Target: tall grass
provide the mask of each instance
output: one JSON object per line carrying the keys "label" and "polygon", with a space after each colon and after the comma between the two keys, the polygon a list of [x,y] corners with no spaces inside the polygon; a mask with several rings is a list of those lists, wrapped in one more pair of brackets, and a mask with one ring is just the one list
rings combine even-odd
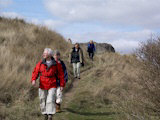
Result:
{"label": "tall grass", "polygon": [[134,120],[159,120],[160,118],[160,67],[160,39],[159,38],[155,39],[149,40],[145,43],[141,44],[140,50],[139,48],[136,53],[137,60],[136,61],[138,62],[133,61],[133,62],[136,67],[134,71],[137,70],[137,72],[134,76],[128,75],[130,76],[124,76],[123,79],[124,82],[120,85],[119,86],[119,95],[116,95],[120,98],[115,101],[115,108],[119,111],[123,112],[122,117],[120,118]]}
{"label": "tall grass", "polygon": [[[24,20],[12,19],[4,18],[0,18],[0,72],[0,84],[0,103],[4,105],[4,106],[9,105],[17,101],[29,100],[35,98],[37,94],[34,92],[30,84],[31,75],[33,68],[40,59],[44,48],[49,47],[53,49],[59,49],[62,54],[62,58],[65,62],[69,62],[67,60],[68,56],[68,52],[71,46],[72,45],[68,44],[62,36],[56,32],[50,30],[43,26],[39,27],[32,24],[27,24]],[[4,110],[0,109],[0,112]]]}

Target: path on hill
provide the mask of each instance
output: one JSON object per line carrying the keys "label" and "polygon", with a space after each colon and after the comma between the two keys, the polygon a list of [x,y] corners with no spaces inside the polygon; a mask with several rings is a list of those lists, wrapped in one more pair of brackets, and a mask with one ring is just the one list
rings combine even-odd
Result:
{"label": "path on hill", "polygon": [[64,93],[62,105],[61,109],[62,107],[62,112],[59,114],[55,114],[57,115],[53,118],[56,120],[71,120],[67,118],[67,115],[69,115],[72,113],[69,111],[68,110],[70,102],[74,99],[74,96],[77,91],[78,85],[80,84],[78,84],[81,80],[85,79],[85,74],[88,73],[93,66],[91,65],[92,66],[87,66],[83,68],[85,69],[81,69],[81,79],[76,79],[74,78],[72,82],[70,87],[69,88],[66,92],[67,93]]}
{"label": "path on hill", "polygon": [[78,86],[78,82],[83,79],[82,75],[83,77],[85,73],[89,71],[92,67],[90,67],[92,66],[88,67],[85,69],[81,71],[81,79],[78,79],[74,78],[72,84],[72,86],[70,90],[64,94],[64,98],[63,99],[65,100],[63,104],[65,105],[62,107],[66,108],[68,104],[72,99],[76,90],[77,86]]}
{"label": "path on hill", "polygon": [[[84,83],[87,79],[88,81],[88,76],[94,68],[95,68],[93,64],[91,64],[81,69],[81,79],[73,79],[71,86],[71,87],[68,88],[70,89],[65,92],[67,93],[64,93],[62,105],[62,112],[55,115],[55,120],[99,120],[114,120],[113,117],[113,116],[115,113],[110,108],[110,106],[105,107],[103,106],[99,107],[101,103],[99,105],[97,104],[95,104],[97,102],[95,101],[94,106],[91,105],[89,108],[89,109],[83,105],[81,107],[81,103],[84,101],[81,102],[81,100],[80,101],[77,99],[80,99],[83,97],[86,97],[85,93],[84,96],[81,94],[82,96],[80,98],[77,96],[77,92],[79,93],[81,89],[83,89],[82,85],[86,85]],[[92,100],[92,98],[87,98],[88,100]]]}

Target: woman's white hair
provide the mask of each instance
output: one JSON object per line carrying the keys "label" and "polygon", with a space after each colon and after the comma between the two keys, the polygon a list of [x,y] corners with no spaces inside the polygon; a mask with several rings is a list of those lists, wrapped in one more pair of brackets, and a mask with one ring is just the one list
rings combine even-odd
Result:
{"label": "woman's white hair", "polygon": [[53,50],[49,48],[45,48],[43,53],[48,53],[51,57],[53,54]]}

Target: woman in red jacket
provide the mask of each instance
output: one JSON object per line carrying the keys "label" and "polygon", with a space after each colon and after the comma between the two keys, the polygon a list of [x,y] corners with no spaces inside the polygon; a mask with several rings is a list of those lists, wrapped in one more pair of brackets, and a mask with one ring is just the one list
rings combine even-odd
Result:
{"label": "woman in red jacket", "polygon": [[45,120],[52,120],[52,115],[56,113],[55,101],[56,87],[57,87],[56,82],[57,76],[60,80],[60,88],[62,92],[64,86],[65,86],[64,78],[64,74],[63,69],[61,65],[62,64],[57,64],[57,63],[52,56],[53,55],[53,51],[49,48],[45,48],[44,51],[43,56],[43,60],[39,61],[34,70],[32,74],[32,79],[31,81],[33,86],[37,85],[36,84],[36,79],[40,76],[39,86],[39,90],[40,106],[42,114],[45,115]]}

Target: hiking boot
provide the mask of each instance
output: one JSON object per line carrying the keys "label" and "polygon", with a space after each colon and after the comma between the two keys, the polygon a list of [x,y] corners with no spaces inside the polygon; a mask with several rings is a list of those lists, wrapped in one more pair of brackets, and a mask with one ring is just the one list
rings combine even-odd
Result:
{"label": "hiking boot", "polygon": [[52,120],[52,115],[48,115],[48,120]]}
{"label": "hiking boot", "polygon": [[76,79],[77,77],[78,76],[73,77]]}
{"label": "hiking boot", "polygon": [[46,113],[44,116],[44,120],[48,120],[48,115]]}
{"label": "hiking boot", "polygon": [[79,76],[78,79],[81,79]]}
{"label": "hiking boot", "polygon": [[56,104],[56,111],[57,113],[61,112],[60,105],[61,104]]}

